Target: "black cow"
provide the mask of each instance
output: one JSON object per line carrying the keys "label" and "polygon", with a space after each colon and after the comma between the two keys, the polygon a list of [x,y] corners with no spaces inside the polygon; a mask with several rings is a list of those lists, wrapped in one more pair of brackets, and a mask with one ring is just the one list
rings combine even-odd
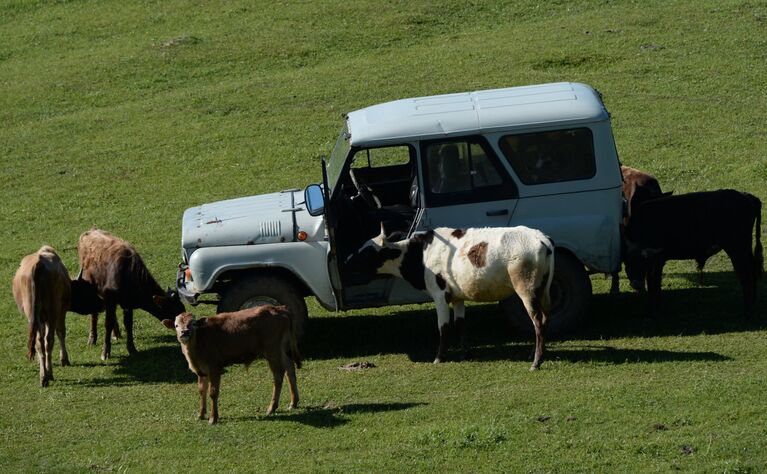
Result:
{"label": "black cow", "polygon": [[[745,316],[751,315],[756,296],[756,281],[763,274],[763,252],[760,240],[761,212],[761,200],[750,194],[728,189],[663,197],[646,202],[634,209],[625,234],[627,247],[626,262],[626,271],[634,290],[643,291],[647,285],[651,314],[657,313],[663,266],[666,261],[693,259],[702,267],[707,259],[721,250],[725,251],[729,257],[743,289]],[[755,243],[753,254],[751,248],[751,232],[754,227]]]}

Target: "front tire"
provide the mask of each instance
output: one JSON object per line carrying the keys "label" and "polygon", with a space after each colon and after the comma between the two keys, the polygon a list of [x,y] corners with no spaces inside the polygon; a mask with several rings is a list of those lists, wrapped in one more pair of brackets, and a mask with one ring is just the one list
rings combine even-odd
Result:
{"label": "front tire", "polygon": [[[555,271],[550,291],[551,303],[551,309],[547,319],[546,337],[560,338],[568,335],[581,327],[586,319],[586,312],[592,292],[591,282],[582,263],[568,252],[559,250],[555,253]],[[500,307],[509,324],[515,332],[531,337],[535,334],[532,322],[519,298],[516,295],[500,302]]]}
{"label": "front tire", "polygon": [[259,275],[261,276],[253,276],[234,282],[224,291],[218,306],[218,312],[232,312],[267,304],[287,306],[291,314],[293,331],[298,341],[302,340],[308,318],[307,308],[303,297],[293,284],[281,277]]}

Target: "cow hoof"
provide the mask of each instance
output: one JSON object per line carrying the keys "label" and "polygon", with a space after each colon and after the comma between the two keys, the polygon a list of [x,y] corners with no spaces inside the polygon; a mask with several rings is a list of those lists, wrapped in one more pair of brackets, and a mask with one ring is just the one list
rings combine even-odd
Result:
{"label": "cow hoof", "polygon": [[61,361],[61,365],[62,367],[66,366],[70,366],[71,364],[68,358],[63,358]]}
{"label": "cow hoof", "polygon": [[88,346],[93,346],[95,345],[97,341],[96,338],[90,337],[89,336],[87,343]]}
{"label": "cow hoof", "polygon": [[102,353],[101,358],[102,361],[106,361],[110,358],[111,354],[107,353]]}
{"label": "cow hoof", "polygon": [[127,350],[130,355],[136,355],[138,352],[135,346],[128,346]]}
{"label": "cow hoof", "polygon": [[208,421],[209,426],[210,425],[213,425],[217,423],[219,419],[211,417]]}
{"label": "cow hoof", "polygon": [[444,361],[443,358],[438,356],[438,357],[435,358],[433,362],[435,364],[439,364],[443,362]]}

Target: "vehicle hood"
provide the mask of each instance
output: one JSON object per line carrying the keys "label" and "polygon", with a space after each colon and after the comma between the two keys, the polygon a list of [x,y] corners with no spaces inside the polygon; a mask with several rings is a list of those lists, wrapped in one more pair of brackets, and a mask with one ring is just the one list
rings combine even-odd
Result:
{"label": "vehicle hood", "polygon": [[307,242],[325,239],[323,218],[310,216],[304,206],[303,190],[288,190],[275,193],[245,197],[204,204],[187,209],[183,214],[182,227],[182,246],[187,258],[196,248],[209,247],[249,245],[297,241],[297,231],[302,230],[308,233]]}

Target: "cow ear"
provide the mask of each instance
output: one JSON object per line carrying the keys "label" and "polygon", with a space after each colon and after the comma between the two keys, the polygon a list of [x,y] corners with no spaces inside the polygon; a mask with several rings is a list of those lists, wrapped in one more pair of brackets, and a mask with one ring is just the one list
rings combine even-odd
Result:
{"label": "cow ear", "polygon": [[175,322],[169,319],[164,319],[163,321],[162,319],[162,324],[169,329],[173,330],[174,329],[175,329]]}
{"label": "cow ear", "polygon": [[379,236],[385,243],[386,239],[386,234],[383,222],[381,222],[380,227],[381,231]]}

